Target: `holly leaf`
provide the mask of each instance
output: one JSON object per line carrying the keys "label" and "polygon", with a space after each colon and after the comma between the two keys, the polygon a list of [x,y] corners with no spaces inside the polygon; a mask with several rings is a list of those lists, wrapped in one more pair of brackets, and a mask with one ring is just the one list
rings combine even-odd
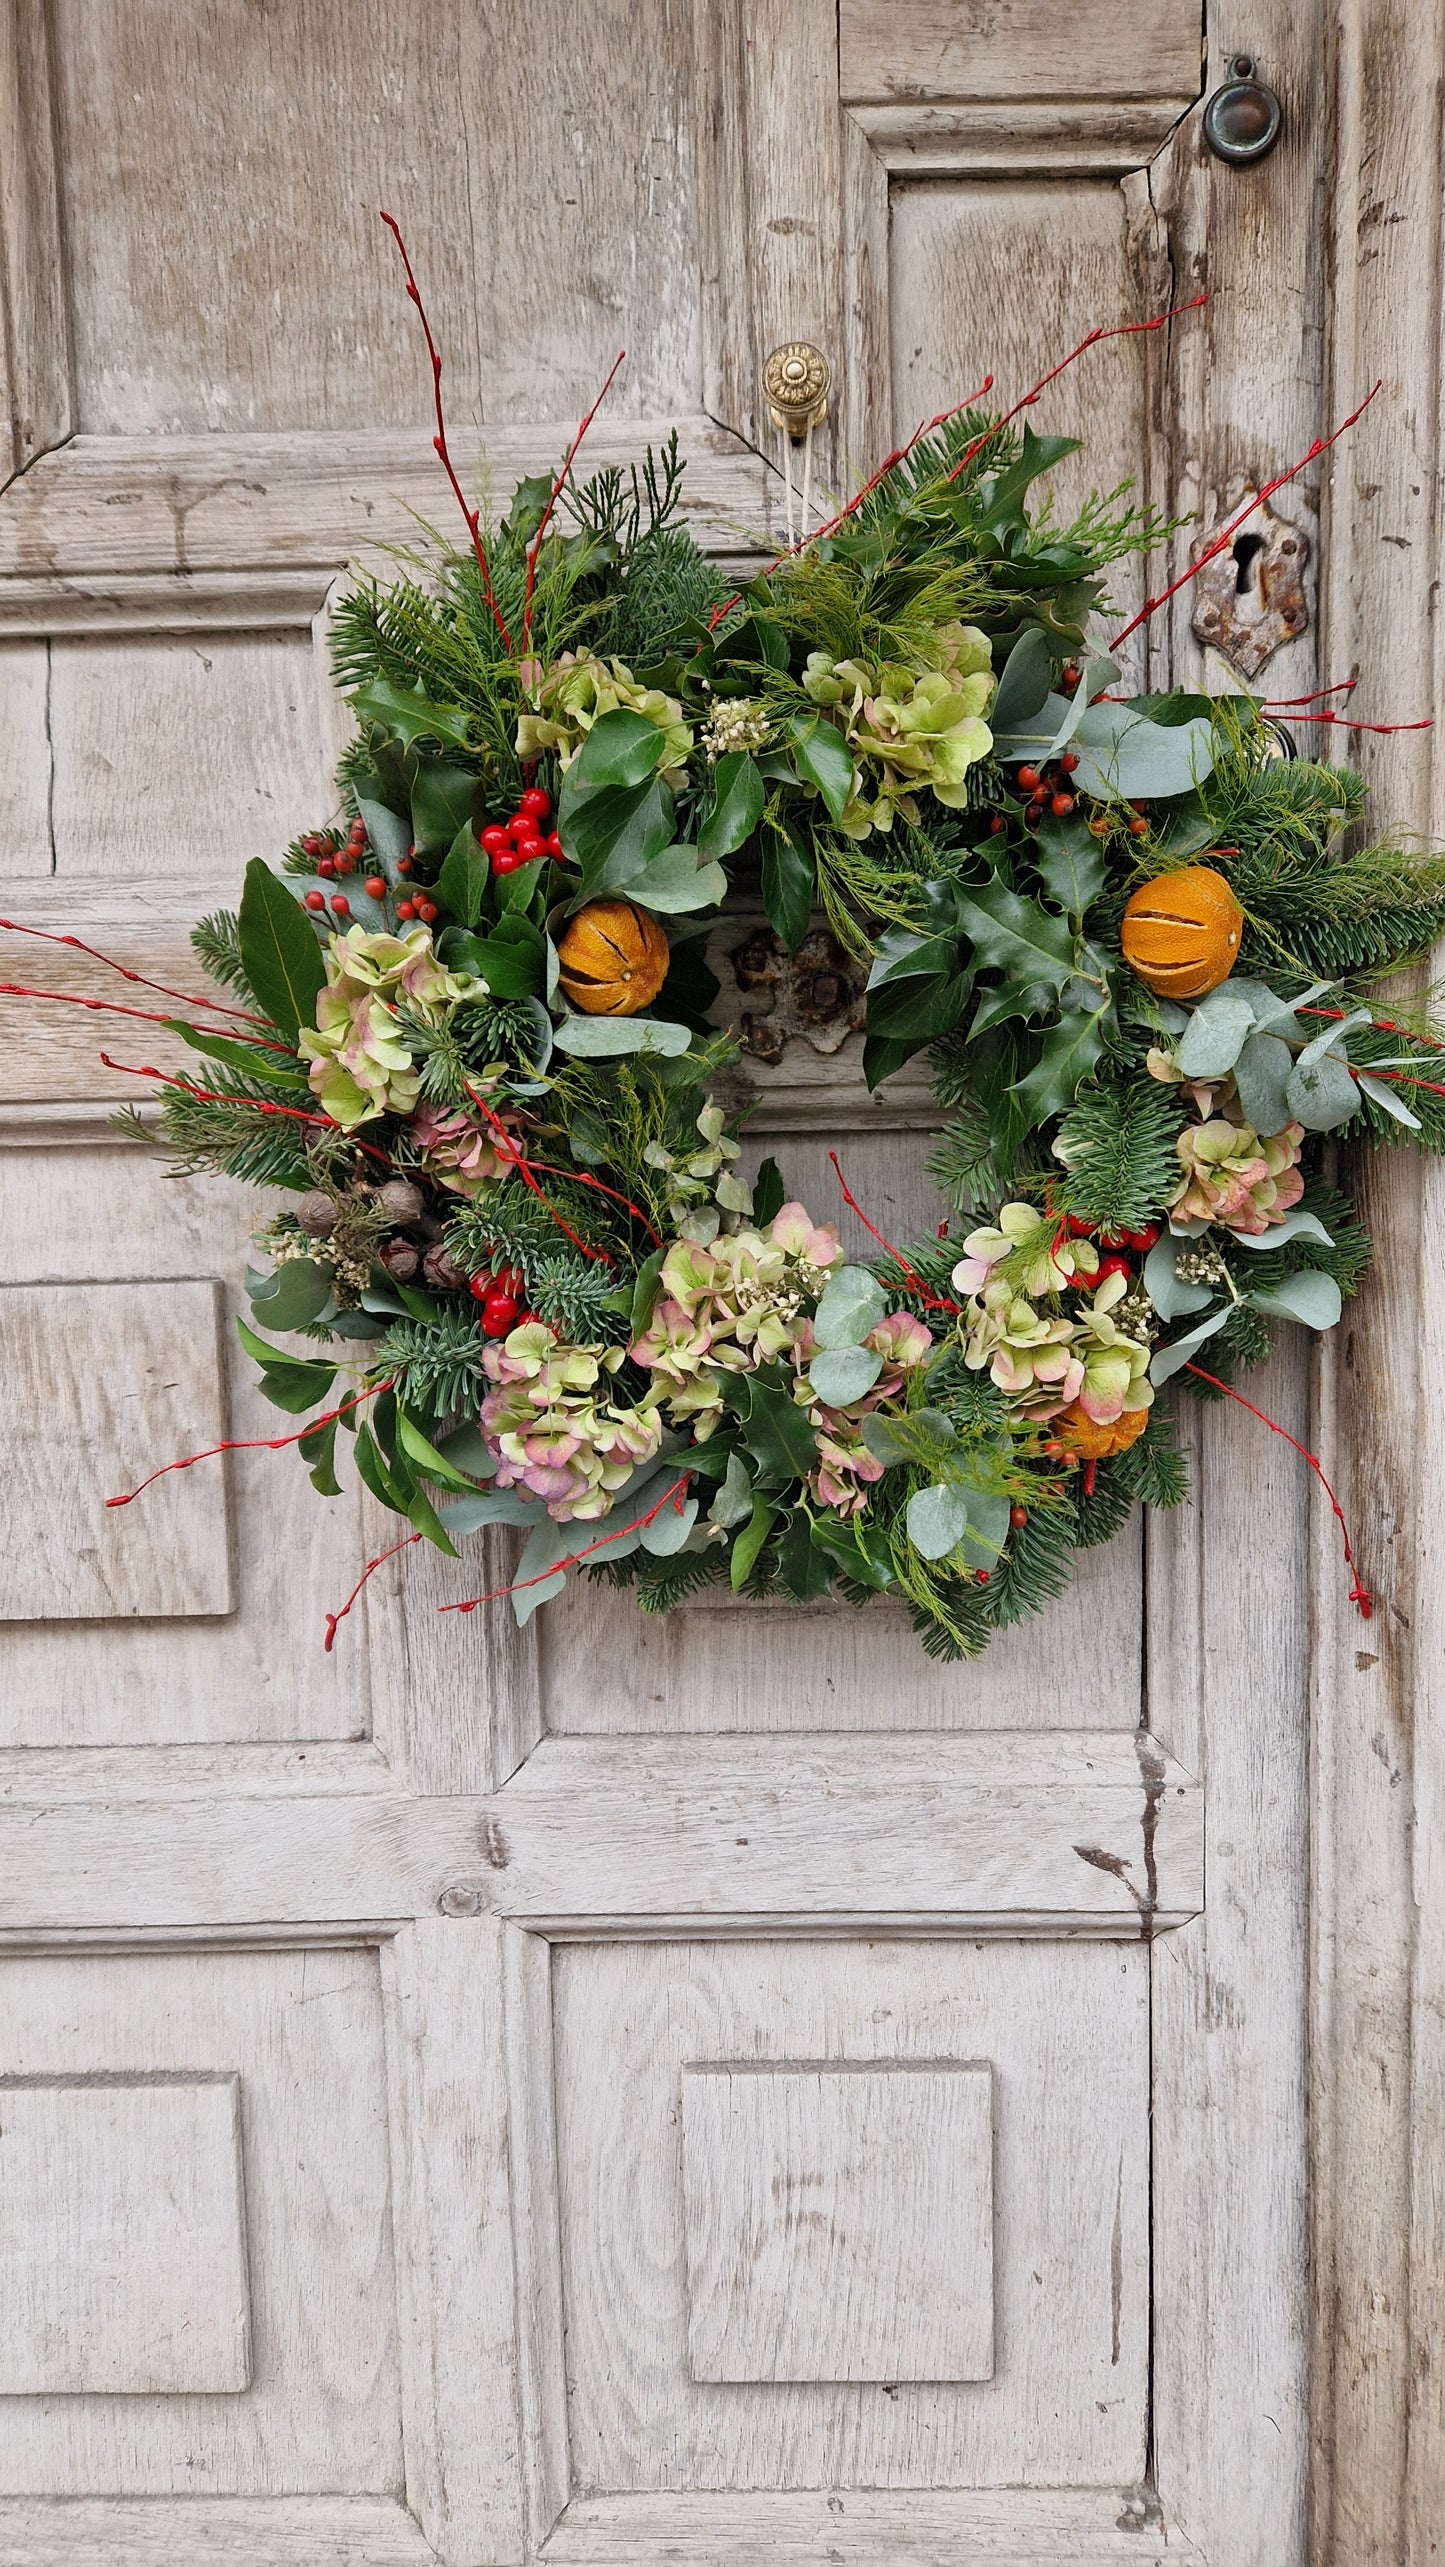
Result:
{"label": "holly leaf", "polygon": [[841,731],[821,714],[810,715],[795,714],[788,725],[794,763],[800,778],[818,789],[832,820],[840,821],[853,791],[853,759]]}
{"label": "holly leaf", "polygon": [[971,1042],[998,1024],[1012,1019],[1029,1020],[1045,1014],[1056,1000],[1057,992],[1048,985],[1040,983],[1028,984],[1008,978],[983,994],[970,1025],[968,1038]]}
{"label": "holly leaf", "polygon": [[763,848],[761,872],[762,899],[771,924],[788,950],[794,952],[808,931],[814,891],[814,859],[790,823],[775,818],[768,821]]}
{"label": "holly leaf", "polygon": [[1015,1098],[1038,1124],[1063,1111],[1074,1099],[1083,1080],[1096,1063],[1104,1047],[1102,1025],[1111,1005],[1107,998],[1092,1012],[1072,1010],[1045,1034],[1039,1061],[1014,1087]]}
{"label": "holly leaf", "polygon": [[467,820],[458,831],[451,844],[439,874],[437,886],[442,902],[469,929],[476,925],[480,917],[490,872],[489,859],[475,837],[471,824]]}
{"label": "holly leaf", "polygon": [[805,1412],[792,1397],[790,1373],[785,1378],[774,1364],[746,1375],[731,1375],[720,1384],[724,1399],[739,1417],[739,1441],[766,1475],[785,1482],[803,1478],[817,1465],[816,1441]]}
{"label": "holly leaf", "polygon": [[805,1602],[825,1596],[831,1590],[833,1566],[826,1552],[814,1544],[812,1523],[806,1513],[798,1512],[790,1521],[779,1545],[779,1564],[781,1583],[796,1601]]}
{"label": "holly leaf", "polygon": [[[431,855],[451,846],[459,833],[473,818],[480,780],[474,773],[434,760],[420,760],[410,799],[412,841],[418,854]],[[399,853],[406,854],[405,824],[388,814],[403,838]],[[378,855],[393,852],[379,846],[369,821],[367,830]]]}
{"label": "holly leaf", "polygon": [[1061,990],[1074,969],[1074,937],[1065,917],[1045,911],[1038,903],[1009,891],[1002,883],[995,882],[979,887],[960,888],[956,895],[960,921],[982,962],[1024,982],[1044,982],[1052,989]]}
{"label": "holly leaf", "polygon": [[1059,819],[1050,814],[1041,821],[1035,842],[1035,864],[1048,893],[1062,911],[1077,923],[1092,902],[1098,898],[1105,885],[1105,861],[1098,841],[1092,835],[1085,821],[1073,815]]}
{"label": "holly leaf", "polygon": [[718,758],[714,771],[714,799],[698,831],[697,844],[704,858],[719,861],[740,848],[753,833],[763,813],[766,798],[764,782],[754,757],[744,751],[727,753]]}
{"label": "holly leaf", "polygon": [[246,981],[269,1020],[293,1042],[303,1027],[314,1029],[316,998],[327,980],[322,948],[308,918],[293,895],[258,857],[247,864],[238,914],[238,947]]}
{"label": "holly leaf", "polygon": [[421,690],[400,689],[384,678],[377,678],[355,692],[350,701],[363,722],[378,724],[408,747],[427,737],[458,748],[467,747],[468,715],[461,707],[432,702]]}

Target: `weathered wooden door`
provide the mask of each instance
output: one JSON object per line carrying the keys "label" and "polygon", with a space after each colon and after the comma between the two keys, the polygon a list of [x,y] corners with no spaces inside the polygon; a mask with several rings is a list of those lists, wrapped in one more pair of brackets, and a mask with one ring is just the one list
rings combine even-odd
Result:
{"label": "weathered wooden door", "polygon": [[[695,1608],[656,1625],[584,1586],[520,1639],[503,1620],[438,1618],[445,1568],[382,1573],[326,1656],[321,1626],[378,1542],[354,1493],[321,1510],[290,1455],[236,1454],[108,1515],[101,1501],[173,1453],[270,1429],[232,1342],[249,1207],[219,1182],[175,1183],[108,1115],[166,1039],[156,1028],[8,999],[0,1139],[6,1536],[0,1914],[0,2554],[6,2561],[491,2562],[1175,2560],[1280,2567],[1318,2563],[1432,2557],[1440,2447],[1407,2310],[1409,2257],[1430,2272],[1432,2201],[1402,2092],[1432,2090],[1430,1938],[1408,1959],[1409,1680],[1429,1597],[1412,1598],[1402,1408],[1441,1395],[1386,1284],[1344,1351],[1374,1410],[1364,1505],[1392,1612],[1336,1652],[1329,1526],[1310,1607],[1311,1490],[1285,1448],[1233,1416],[1194,1421],[1195,1505],[1090,1557],[1075,1593],[976,1667],[935,1666],[891,1610]],[[778,341],[816,340],[839,387],[819,470],[837,484],[990,370],[1010,401],[1093,326],[1213,299],[1159,336],[1113,339],[1059,380],[1041,419],[1088,435],[1087,473],[1209,520],[1298,454],[1378,369],[1393,391],[1326,543],[1333,658],[1317,661],[1317,481],[1277,502],[1313,547],[1303,606],[1268,666],[1274,694],[1385,664],[1385,714],[1419,709],[1437,465],[1430,360],[1438,215],[1431,62],[1398,100],[1384,73],[1440,39],[1259,0],[1247,31],[1178,0],[667,0],[423,5],[421,0],[5,0],[0,12],[5,349],[14,476],[0,501],[2,909],[184,987],[187,924],[325,803],[339,726],[324,668],[326,598],[348,557],[444,510],[428,448],[424,367],[375,208],[399,214],[443,330],[452,421],[483,430],[494,491],[551,460],[625,342],[599,456],[680,421],[697,518],[725,554],[776,518],[758,377]],[[885,1231],[930,1223],[926,1089],[905,1079],[871,1102],[815,988],[812,1036],[753,1035],[758,1134],[820,1218],[840,1213],[827,1147]],[[1208,158],[1198,103],[1243,40],[1286,103],[1284,144],[1249,172]],[[1311,1643],[1315,1675],[1316,2462],[1310,2465]],[[83,953],[6,939],[7,979],[115,996]],[[1200,667],[1187,597],[1139,643],[1153,672]],[[1303,1358],[1279,1359],[1266,1399],[1298,1433],[1310,1414]],[[1420,1227],[1400,1182],[1371,1188],[1391,1232]],[[1423,767],[1390,782],[1403,817],[1428,819]]]}

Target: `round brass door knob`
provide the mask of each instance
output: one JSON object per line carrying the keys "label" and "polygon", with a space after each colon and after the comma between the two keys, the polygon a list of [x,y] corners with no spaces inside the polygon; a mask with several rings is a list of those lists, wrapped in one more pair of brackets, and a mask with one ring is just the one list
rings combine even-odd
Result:
{"label": "round brass door knob", "polygon": [[1257,77],[1253,58],[1238,54],[1228,63],[1228,80],[1209,97],[1204,110],[1203,128],[1206,141],[1214,155],[1230,166],[1249,166],[1271,153],[1282,132],[1283,112],[1279,97]]}

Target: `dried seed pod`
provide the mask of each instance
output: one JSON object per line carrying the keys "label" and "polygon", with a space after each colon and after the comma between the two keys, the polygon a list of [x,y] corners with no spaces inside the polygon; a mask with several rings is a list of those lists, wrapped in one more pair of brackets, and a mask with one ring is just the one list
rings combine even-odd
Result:
{"label": "dried seed pod", "polygon": [[426,1282],[439,1289],[458,1290],[465,1286],[467,1279],[445,1246],[439,1243],[427,1249],[423,1261],[423,1272]]}
{"label": "dried seed pod", "polygon": [[405,1178],[392,1178],[383,1183],[376,1196],[377,1207],[391,1221],[403,1224],[413,1222],[423,1210],[424,1198],[419,1188]]}
{"label": "dried seed pod", "polygon": [[309,1238],[320,1239],[329,1237],[336,1228],[338,1217],[338,1207],[332,1197],[319,1189],[306,1192],[300,1197],[294,1208],[298,1225]]}
{"label": "dried seed pod", "polygon": [[409,1282],[416,1274],[420,1261],[417,1249],[411,1242],[401,1238],[394,1238],[383,1242],[378,1251],[379,1260],[393,1279],[399,1282]]}

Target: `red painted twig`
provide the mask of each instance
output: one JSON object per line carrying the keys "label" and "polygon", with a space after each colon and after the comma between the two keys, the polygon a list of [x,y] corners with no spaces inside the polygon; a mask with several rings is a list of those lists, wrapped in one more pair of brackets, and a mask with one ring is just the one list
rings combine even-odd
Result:
{"label": "red painted twig", "polygon": [[1164,327],[1174,319],[1203,305],[1209,296],[1202,293],[1189,302],[1150,319],[1107,327],[1097,326],[1067,355],[1057,363],[1008,411],[1003,414],[968,447],[947,476],[950,482],[956,479],[986,443],[1025,409],[1036,404],[1047,387],[1074,362],[1097,343],[1122,335],[1150,334]]}
{"label": "red painted twig", "polygon": [[105,1499],[107,1510],[127,1506],[163,1476],[192,1467],[197,1463],[224,1453],[241,1450],[280,1450],[301,1442],[308,1436],[343,1416],[366,1400],[377,1396],[395,1386],[395,1376],[357,1392],[330,1412],[324,1412],[298,1431],[275,1439],[231,1439],[161,1466],[129,1492]]}
{"label": "red painted twig", "polygon": [[[115,1013],[128,1018],[168,1027],[178,1022],[174,1016],[139,1009],[78,994],[0,982],[0,994],[73,1005],[95,1012]],[[225,1039],[244,1040],[257,1047],[273,1049],[294,1058],[291,1047],[273,1037],[251,1033],[242,1038],[232,1034]],[[221,1030],[192,1025],[192,1031],[219,1036]]]}
{"label": "red painted twig", "polygon": [[581,444],[625,358],[626,350],[620,350],[599,395],[581,421],[553,485],[527,557],[522,636],[522,657],[526,657],[529,649],[533,598],[537,565],[540,549],[559,496],[564,487]]}
{"label": "red painted twig", "polygon": [[102,1051],[99,1056],[104,1065],[123,1074],[155,1081],[190,1095],[200,1101],[239,1106],[263,1116],[293,1119],[334,1132],[340,1131],[358,1148],[390,1170],[392,1163],[385,1152],[361,1140],[356,1132],[344,1134],[344,1128],[327,1115],[251,1098],[206,1090],[194,1082],[165,1072],[154,1065],[124,1065]]}
{"label": "red painted twig", "polygon": [[1227,1384],[1190,1361],[1185,1368],[1239,1405],[1291,1445],[1306,1462],[1320,1481],[1341,1529],[1345,1558],[1354,1579],[1349,1599],[1356,1604],[1363,1618],[1371,1618],[1374,1599],[1362,1586],[1353,1553],[1344,1513],[1318,1459],[1285,1428]]}
{"label": "red painted twig", "polygon": [[347,1617],[372,1574],[388,1561],[421,1540],[423,1535],[413,1532],[367,1563],[349,1596],[339,1610],[326,1613],[326,1628],[323,1646],[326,1653],[332,1652],[339,1623]]}
{"label": "red painted twig", "polygon": [[253,1024],[266,1023],[266,1019],[249,1011],[188,993],[179,992],[123,965],[73,934],[61,934],[0,917],[0,930],[32,937],[80,952],[97,961],[129,982],[175,999],[184,1005],[199,1007],[211,1013],[235,1017]]}
{"label": "red painted twig", "polygon": [[480,511],[469,506],[449,454],[440,386],[442,363],[399,226],[391,213],[382,210],[379,217],[394,237],[405,268],[408,295],[415,305],[421,321],[432,369],[437,431],[432,442],[468,528],[480,576],[484,597],[507,652],[512,653],[512,639],[496,600],[484,548],[479,535]]}
{"label": "red painted twig", "polygon": [[936,1295],[923,1282],[902,1254],[868,1218],[846,1184],[836,1152],[830,1150],[828,1156],[837,1176],[844,1201],[869,1233],[885,1250],[903,1274],[916,1297],[924,1301],[927,1307],[960,1316],[963,1306],[948,1298]]}
{"label": "red painted twig", "polygon": [[1327,436],[1316,439],[1306,454],[1268,482],[1235,516],[1189,567],[1160,594],[1148,600],[1138,613],[1110,640],[1108,648],[1112,652],[1167,601],[1195,578],[1205,565],[1227,549],[1239,527],[1280,488],[1296,476],[1356,424],[1383,386],[1378,379],[1363,402]]}
{"label": "red painted twig", "polygon": [[684,1471],[680,1477],[646,1513],[629,1524],[606,1533],[577,1552],[561,1559],[533,1577],[471,1599],[444,1604],[438,1611],[468,1614],[485,1605],[543,1583],[560,1572],[577,1565],[631,1533],[641,1531],[655,1521],[670,1502],[680,1515],[691,1471]]}

